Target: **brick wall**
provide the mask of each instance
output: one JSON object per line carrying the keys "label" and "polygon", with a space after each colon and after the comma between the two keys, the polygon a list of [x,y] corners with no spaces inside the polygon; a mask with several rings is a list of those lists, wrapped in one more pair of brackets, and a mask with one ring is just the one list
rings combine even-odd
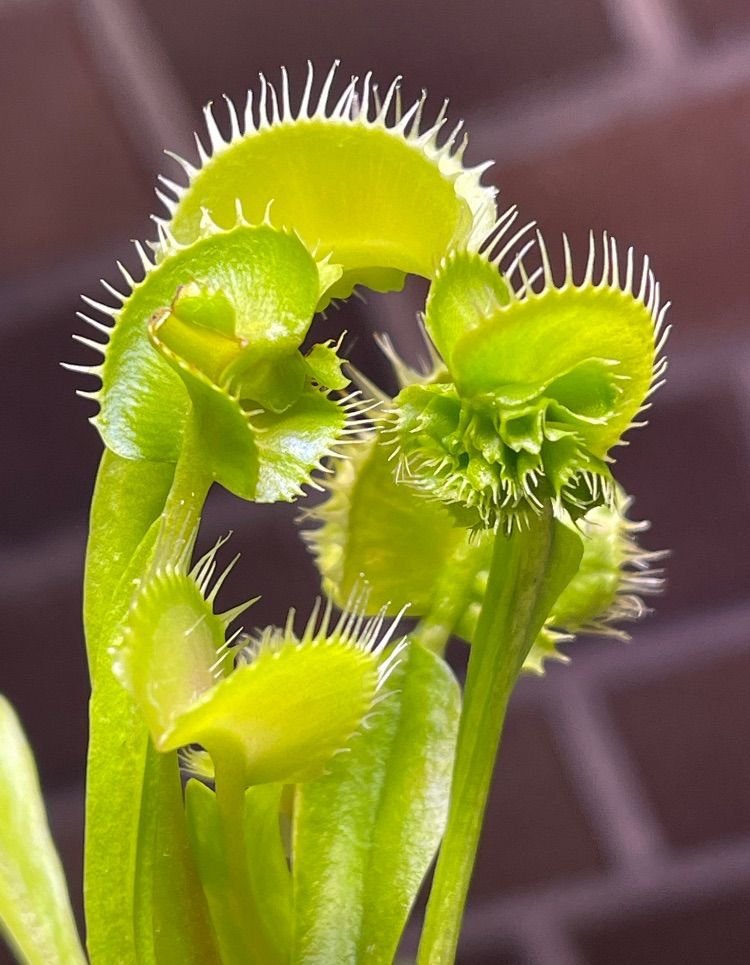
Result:
{"label": "brick wall", "polygon": [[[4,134],[0,160],[0,392],[3,396],[0,540],[0,621],[4,643],[1,688],[17,705],[36,749],[54,828],[79,896],[86,683],[79,615],[85,516],[100,448],[86,409],[56,362],[72,357],[77,297],[132,254],[127,238],[148,236],[154,175],[169,168],[162,147],[188,152],[202,102],[225,91],[238,96],[262,69],[273,75],[282,62],[299,79],[307,56],[323,69],[338,55],[346,73],[373,68],[382,80],[404,72],[406,94],[424,85],[467,117],[473,159],[498,158],[492,179],[552,239],[565,229],[580,250],[590,226],[648,253],[673,305],[670,382],[656,399],[651,425],[620,456],[620,476],[637,497],[636,513],[654,521],[648,545],[672,548],[669,589],[629,646],[601,641],[578,642],[572,665],[523,682],[514,698],[472,894],[461,961],[478,965],[658,965],[750,962],[750,728],[746,696],[750,679],[750,339],[746,335],[750,210],[750,0],[466,0],[382,0],[381,4],[279,0],[272,7],[226,0],[188,0],[0,0],[0,110]],[[276,619],[290,601],[304,608],[316,591],[315,575],[298,541],[290,507],[253,507],[215,493],[206,519],[208,537],[234,526],[236,544],[249,549],[228,593],[263,593],[257,620]],[[390,330],[403,352],[415,352],[412,320],[424,287],[415,282],[400,296],[376,297],[346,310],[349,331]],[[371,352],[362,333],[354,350],[364,360]]]}

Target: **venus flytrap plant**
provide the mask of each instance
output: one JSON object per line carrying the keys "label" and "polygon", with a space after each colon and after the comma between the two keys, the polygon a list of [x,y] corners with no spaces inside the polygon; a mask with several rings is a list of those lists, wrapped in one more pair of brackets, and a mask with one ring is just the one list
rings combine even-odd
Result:
{"label": "venus flytrap plant", "polygon": [[[88,955],[93,963],[391,964],[420,886],[442,840],[418,958],[427,965],[452,963],[485,801],[508,699],[521,671],[539,672],[575,632],[616,632],[613,622],[642,615],[641,596],[658,588],[655,555],[640,553],[610,456],[659,379],[663,312],[654,276],[605,236],[577,282],[566,242],[564,279],[555,282],[543,240],[510,209],[498,217],[494,190],[480,183],[486,165],[466,167],[460,124],[446,134],[446,109],[425,123],[425,97],[403,111],[397,79],[381,97],[369,74],[335,96],[336,63],[317,92],[311,68],[300,101],[294,105],[285,70],[278,90],[263,78],[241,115],[228,99],[226,136],[210,105],[205,112],[210,151],[197,136],[198,164],[178,158],[182,183],[164,178],[157,193],[167,208],[150,248],[136,244],[144,275],[137,281],[121,266],[126,293],[105,284],[114,307],[87,298],[97,339],[76,337],[103,360],[71,368],[97,377],[95,424],[105,444],[92,507],[84,611],[91,684],[85,883]],[[217,547],[191,564],[205,497],[214,483],[249,502],[295,501],[309,488],[328,489],[327,498],[303,516],[317,525],[306,532],[327,596],[297,635],[292,611],[283,627],[246,634],[232,625],[251,604],[218,611]],[[359,287],[396,291],[411,272],[431,281],[424,321],[431,366],[416,372],[387,347],[401,390],[391,400],[359,372],[352,390],[339,342],[315,342],[314,315]],[[0,918],[28,961],[82,960],[37,802],[31,821],[42,845],[36,863],[1,838],[12,874],[0,878]],[[442,654],[451,634],[472,644],[464,697]],[[406,606],[419,621],[407,641],[395,642],[396,622]],[[15,910],[37,887],[39,899],[27,930]],[[38,794],[29,778],[15,797]],[[541,263],[529,276],[526,263],[535,251]]]}
{"label": "venus flytrap plant", "polygon": [[221,889],[206,888],[216,938],[223,962],[284,962],[290,935],[275,929],[261,911],[266,905],[261,882],[252,880],[244,844],[245,792],[250,787],[299,783],[321,776],[329,760],[347,746],[383,695],[382,689],[406,645],[402,640],[384,656],[397,624],[383,632],[383,616],[365,620],[357,601],[333,624],[330,603],[321,615],[317,606],[299,639],[294,634],[292,612],[284,630],[270,630],[237,653],[231,648],[240,632],[227,637],[228,626],[251,604],[242,604],[221,615],[214,612],[214,601],[229,568],[210,586],[216,566],[216,547],[187,572],[191,541],[178,560],[157,570],[136,596],[112,652],[115,673],[132,694],[147,723],[157,750],[164,753],[199,743],[208,753],[216,803],[196,788],[189,795],[189,815],[204,880],[212,881],[206,854],[223,854],[225,880]]}
{"label": "venus flytrap plant", "polygon": [[[203,244],[207,219],[229,233],[237,224],[237,202],[248,219],[261,223],[271,207],[276,224],[292,228],[321,257],[329,256],[344,272],[339,282],[317,296],[318,307],[362,284],[382,289],[400,287],[406,270],[430,274],[432,264],[453,241],[476,246],[494,218],[494,190],[480,186],[481,171],[463,168],[457,130],[438,147],[445,112],[421,132],[422,101],[392,121],[397,82],[391,85],[381,105],[367,78],[355,113],[355,81],[333,107],[328,106],[334,67],[311,111],[312,72],[294,117],[283,81],[281,111],[275,111],[276,95],[263,78],[257,113],[249,94],[242,132],[234,109],[230,107],[231,143],[224,142],[209,110],[206,115],[214,156],[210,157],[199,142],[200,169],[182,161],[189,185],[167,185],[179,201],[170,204],[172,220],[160,223],[161,237],[153,264],[140,247],[146,277],[118,314],[101,371],[99,426],[112,450],[131,462],[106,454],[94,503],[94,517],[103,529],[92,531],[87,579],[89,626],[120,583],[125,589],[158,551],[152,544],[170,545],[195,517],[212,475],[198,453],[200,430],[196,409],[183,434],[187,396],[144,338],[151,319],[151,339],[158,338],[161,313],[173,303],[179,287],[195,282],[214,290],[220,286],[230,301],[241,274],[238,270],[222,285],[220,258],[199,258],[200,274],[193,260]],[[113,694],[110,677],[100,700],[102,711],[92,710],[91,760],[98,755],[102,786],[90,795],[87,846],[91,902],[88,913],[90,949],[101,935],[102,949],[112,946],[112,921],[121,921],[117,946],[123,956],[133,955],[128,901],[115,907],[107,895],[133,895],[152,886],[136,879],[137,867],[150,864],[144,858],[133,860],[141,815],[139,792],[150,753],[143,734],[133,728],[132,708],[125,697]],[[177,459],[177,468],[161,521],[144,528],[150,514],[140,512],[146,475],[152,473],[160,493],[170,484],[156,459]],[[110,813],[95,810],[113,781],[121,788],[120,818],[130,829],[118,858],[114,853]],[[306,455],[321,418],[317,412],[303,424],[308,433],[289,439],[268,432],[277,459]],[[264,301],[268,277],[257,278],[268,262],[247,252],[246,296],[259,290],[267,328],[276,326],[277,305]],[[131,533],[111,532],[110,514],[135,517],[141,522],[140,545],[128,570],[117,573],[111,557],[126,558],[138,544]],[[138,749],[134,759],[125,760],[116,779],[112,773],[116,734],[128,728]],[[282,489],[281,498],[294,496],[322,456],[333,452],[329,434],[289,489]],[[120,723],[113,720],[113,706],[123,704]],[[98,739],[93,721],[107,721]],[[149,496],[149,508],[158,512],[158,500]],[[100,552],[102,531],[110,552]],[[127,481],[132,474],[140,485],[132,490]],[[246,414],[261,419],[254,404]],[[221,404],[226,411],[230,404],[222,392]],[[178,815],[168,826],[179,827]],[[215,432],[211,443],[222,445]]]}
{"label": "venus flytrap plant", "polygon": [[[176,565],[157,570],[134,600],[119,639],[112,648],[113,670],[137,701],[158,751],[167,752],[199,743],[209,755],[217,784],[221,782],[222,770],[233,771],[243,788],[264,783],[299,783],[321,774],[327,761],[347,744],[371,709],[404,646],[403,640],[384,659],[380,659],[394,632],[396,623],[383,633],[383,615],[365,620],[358,601],[332,624],[330,603],[320,618],[318,604],[299,639],[294,636],[292,611],[283,630],[270,629],[235,655],[232,646],[241,631],[227,637],[228,626],[252,604],[248,602],[219,615],[212,610],[216,594],[230,568],[222,573],[209,593],[209,585],[215,566],[215,549],[201,559],[191,573],[186,573],[186,552]],[[304,711],[304,726],[292,723]]]}
{"label": "venus flytrap plant", "polygon": [[628,254],[621,282],[616,245],[605,236],[600,278],[594,282],[596,248],[592,239],[583,281],[575,283],[569,247],[565,246],[565,276],[561,286],[555,282],[543,240],[538,236],[542,267],[540,290],[527,278],[518,291],[495,280],[488,255],[452,254],[442,264],[429,296],[424,324],[445,361],[452,382],[405,387],[394,402],[396,443],[411,484],[457,511],[468,525],[494,530],[492,558],[468,668],[449,819],[436,870],[420,950],[420,962],[452,961],[507,703],[517,677],[556,601],[580,567],[583,547],[572,526],[591,509],[612,503],[615,491],[607,461],[662,373],[660,332],[666,308],[660,305],[658,286],[645,261],[636,290],[632,249]]}
{"label": "venus flytrap plant", "polygon": [[[420,619],[410,638],[441,654],[452,634],[468,642],[472,641],[486,590],[493,545],[493,533],[467,531],[448,509],[395,481],[389,448],[369,439],[347,460],[334,463],[335,472],[326,483],[329,498],[304,515],[304,537],[314,555],[327,595],[343,603],[361,578],[368,582],[371,605],[382,604],[391,614],[408,601],[411,615]],[[595,508],[579,521],[578,528],[583,538],[581,564],[556,601],[544,627],[523,663],[523,671],[542,674],[545,660],[568,660],[557,646],[580,634],[611,635],[627,640],[627,633],[618,624],[639,619],[646,612],[642,598],[661,592],[661,571],[654,566],[665,554],[640,550],[635,538],[648,524],[630,520],[626,514],[631,502],[618,487],[613,502]]]}
{"label": "venus flytrap plant", "polygon": [[[103,536],[92,527],[92,552],[102,540],[111,550],[102,562],[111,578],[102,582],[97,557],[89,557],[87,613],[116,594],[117,583],[124,585],[121,606],[112,613],[98,646],[109,646],[131,597],[133,583],[152,578],[155,568],[175,558],[185,548],[186,534],[196,529],[207,490],[215,479],[240,496],[268,501],[294,498],[320,460],[357,419],[355,398],[334,401],[316,380],[322,377],[341,385],[326,345],[313,350],[313,368],[298,352],[323,289],[339,272],[315,260],[295,236],[265,223],[252,227],[237,215],[234,229],[219,232],[204,214],[198,242],[182,248],[163,230],[153,263],[143,254],[145,276],[114,313],[115,322],[96,373],[102,380],[96,423],[113,454],[105,458],[95,501],[106,506],[102,514]],[[103,786],[88,796],[87,852],[97,881],[109,873],[119,879],[115,888],[91,892],[88,915],[90,948],[101,939],[102,954],[113,947],[112,922],[121,921],[116,942],[122,956],[133,954],[140,938],[131,932],[133,914],[121,897],[152,887],[138,882],[139,826],[144,817],[139,794],[147,769],[172,772],[164,777],[164,794],[176,780],[176,765],[155,760],[142,726],[135,724],[136,709],[106,667],[100,687],[94,667],[90,744],[91,782],[101,777]],[[141,534],[141,542],[126,571],[116,571],[122,525],[111,533],[111,513],[139,515],[140,490],[132,490],[127,480],[147,462],[163,488],[161,461],[177,461],[157,521]],[[252,352],[262,365],[283,366],[290,357],[303,372],[294,394],[283,401],[265,399],[268,409],[246,393],[260,394],[257,384],[248,388],[238,368]],[[120,791],[119,821],[130,814],[130,835],[120,832],[121,854],[112,867],[112,822],[105,787],[114,782]],[[186,851],[180,814],[173,814],[164,833],[181,836],[168,849]],[[123,732],[129,733],[127,756],[121,747]],[[115,488],[105,467],[114,463]]]}
{"label": "venus flytrap plant", "polygon": [[[596,248],[592,239],[584,279],[576,285],[568,243],[564,283],[556,286],[542,238],[537,236],[541,258],[541,290],[525,275],[517,292],[489,258],[508,230],[510,218],[504,218],[482,254],[456,251],[444,259],[430,289],[424,323],[444,361],[428,377],[415,379],[402,364],[396,368],[405,384],[392,404],[392,426],[385,432],[398,467],[392,484],[382,452],[364,452],[359,472],[345,471],[344,481],[334,484],[330,504],[317,512],[324,525],[311,539],[322,572],[334,593],[348,570],[369,567],[376,587],[396,554],[411,562],[417,585],[401,585],[400,592],[413,594],[423,615],[422,639],[438,647],[457,629],[473,642],[466,687],[449,822],[432,890],[420,956],[426,962],[452,960],[507,699],[524,664],[536,670],[555,650],[556,628],[576,630],[590,622],[600,629],[609,604],[620,617],[640,613],[636,598],[616,593],[618,569],[635,559],[609,467],[609,450],[618,443],[664,370],[658,358],[665,307],[660,306],[658,288],[645,261],[634,292],[634,257],[629,251],[621,284],[616,246],[605,235],[600,278],[594,282]],[[380,501],[396,524],[385,536],[362,516]],[[404,485],[438,505],[421,508],[404,494]],[[572,526],[577,523],[588,539],[588,561]],[[652,589],[651,577],[640,577],[639,586]],[[606,523],[616,521],[614,543]],[[431,555],[433,539],[443,552]],[[464,530],[474,533],[473,550]]]}

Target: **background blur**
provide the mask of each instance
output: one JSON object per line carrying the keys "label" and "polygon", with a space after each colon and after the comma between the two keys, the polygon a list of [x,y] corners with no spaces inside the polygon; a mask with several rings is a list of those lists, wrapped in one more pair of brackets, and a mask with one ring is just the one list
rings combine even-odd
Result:
{"label": "background blur", "polygon": [[[526,679],[515,696],[475,880],[461,961],[478,965],[700,965],[750,962],[750,550],[750,271],[750,0],[386,0],[367,4],[343,0],[275,0],[0,0],[0,362],[2,486],[0,524],[0,687],[17,706],[37,752],[54,828],[78,897],[87,690],[79,612],[86,511],[101,444],[86,420],[91,404],[72,394],[81,381],[59,369],[58,361],[86,358],[70,340],[79,291],[97,295],[99,276],[117,283],[115,257],[132,264],[130,238],[150,238],[156,173],[176,174],[162,147],[194,156],[190,131],[201,126],[200,106],[224,92],[239,98],[262,69],[275,79],[283,62],[299,82],[308,56],[323,70],[341,56],[341,79],[372,67],[382,83],[403,72],[407,97],[426,85],[436,108],[446,95],[472,135],[469,160],[498,159],[488,177],[554,240],[565,229],[584,258],[586,230],[609,228],[622,243],[650,254],[664,293],[673,300],[670,382],[657,396],[651,426],[619,453],[620,478],[637,497],[634,515],[654,521],[647,546],[672,549],[668,590],[630,644],[578,642],[572,667],[555,666],[545,680]],[[293,507],[253,508],[215,493],[204,532],[209,541],[231,526],[245,559],[226,596],[264,594],[256,620],[278,620],[290,602],[305,609],[317,589],[315,574],[297,538]],[[403,296],[371,297],[326,323],[357,335],[352,355],[386,377],[370,346],[370,331],[390,329],[404,354],[416,349],[413,320],[425,287],[414,282]]]}

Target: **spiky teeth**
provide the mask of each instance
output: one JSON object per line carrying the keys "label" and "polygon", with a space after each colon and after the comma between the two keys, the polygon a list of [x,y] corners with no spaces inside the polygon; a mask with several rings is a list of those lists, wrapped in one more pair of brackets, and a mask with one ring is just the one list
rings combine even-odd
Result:
{"label": "spiky teeth", "polygon": [[[455,508],[465,523],[486,528],[521,526],[530,513],[539,513],[545,502],[551,502],[558,512],[577,518],[610,496],[612,485],[609,467],[586,448],[586,430],[602,417],[581,397],[573,401],[565,390],[570,378],[584,378],[578,366],[545,385],[509,387],[498,393],[463,400],[452,383],[407,386],[393,402],[391,426],[383,432],[393,448],[397,480]],[[597,379],[609,367],[607,361],[591,360],[583,365],[597,369]],[[610,398],[616,397],[617,384],[610,382]]]}
{"label": "spiky teeth", "polygon": [[[109,449],[126,458],[142,458],[174,462],[178,458],[191,400],[180,377],[149,343],[148,324],[154,313],[168,309],[180,292],[181,313],[192,327],[194,340],[207,329],[245,341],[263,358],[295,351],[304,341],[322,293],[340,274],[340,269],[323,259],[316,259],[293,232],[277,229],[266,221],[251,226],[241,217],[225,232],[204,216],[199,240],[187,247],[180,244],[164,229],[158,257],[152,262],[141,245],[136,246],[144,265],[144,276],[138,283],[128,276],[129,293],[118,296],[120,304],[111,307],[87,298],[86,302],[96,311],[109,316],[108,326],[98,324],[108,336],[107,344],[93,343],[105,360],[86,370],[101,379],[101,389],[89,394],[99,402],[100,410],[94,421]],[[218,337],[211,336],[211,349],[216,349]]]}
{"label": "spiky teeth", "polygon": [[207,784],[215,781],[215,769],[211,758],[207,751],[197,746],[189,746],[180,749],[179,754],[180,770],[186,779],[195,779]]}
{"label": "spiky teeth", "polygon": [[254,338],[237,332],[235,306],[222,290],[213,290],[192,282],[179,288],[170,308],[156,311],[148,323],[149,340],[158,351],[169,352],[170,358],[179,358],[190,368],[200,370],[205,377],[239,401],[246,402],[248,410],[258,406],[276,413],[284,412],[299,399],[308,384],[313,383],[325,391],[344,389],[350,382],[341,372],[343,363],[331,341],[317,344],[305,355],[298,349],[299,335],[288,339],[275,337]]}
{"label": "spiky teeth", "polygon": [[[538,232],[533,244],[542,266],[529,276],[520,260],[515,263],[523,279],[517,288],[510,282],[512,269],[501,275],[496,262],[484,255],[456,251],[443,260],[431,287],[425,311],[425,324],[463,397],[492,393],[507,386],[543,383],[589,360],[604,359],[617,365],[614,377],[620,388],[613,412],[588,437],[593,452],[601,458],[617,444],[663,376],[665,362],[659,357],[668,330],[663,327],[668,304],[662,305],[658,285],[645,258],[638,278],[632,248],[628,252],[622,267],[615,242],[605,235],[600,246],[591,236],[588,260],[582,280],[576,283],[569,245],[564,241],[566,270],[562,284],[554,279],[545,243]],[[580,390],[590,395],[598,391],[590,370],[580,369],[588,375]],[[611,378],[600,381],[606,395]],[[574,381],[568,391],[580,391]]]}
{"label": "spiky teeth", "polygon": [[580,522],[579,527],[584,537],[584,555],[579,570],[556,602],[549,620],[551,625],[572,633],[590,633],[627,639],[628,633],[616,624],[640,619],[648,610],[642,598],[660,593],[663,586],[663,572],[655,565],[668,554],[661,551],[645,551],[637,544],[637,535],[648,528],[648,523],[632,521],[627,515],[631,501],[618,486],[612,505],[596,507]]}
{"label": "spiky teeth", "polygon": [[[451,633],[471,641],[486,590],[494,536],[484,531],[468,541],[466,532],[440,504],[395,481],[386,448],[372,440],[356,449],[352,459],[335,465],[335,472],[326,482],[329,498],[306,513],[304,520],[317,526],[304,532],[327,592],[342,601],[352,592],[361,573],[368,580],[370,606],[391,603],[391,612],[411,600],[410,614],[442,628],[444,641]],[[558,648],[579,633],[627,637],[619,623],[636,619],[648,612],[642,599],[660,591],[662,580],[658,562],[665,554],[645,551],[637,545],[637,537],[648,525],[628,519],[629,500],[617,486],[613,500],[588,512],[577,524],[583,538],[583,556],[579,570],[556,603],[546,625],[524,663],[524,670],[540,674],[547,659],[566,660]]]}
{"label": "spiky teeth", "polygon": [[190,395],[198,426],[209,428],[202,434],[201,448],[212,467],[214,478],[236,495],[259,501],[290,499],[302,494],[302,485],[317,485],[311,475],[314,470],[326,471],[322,461],[350,436],[370,429],[369,411],[373,408],[355,392],[340,396],[331,395],[345,390],[349,381],[342,373],[343,360],[337,354],[338,345],[318,342],[304,356],[299,349],[263,345],[235,334],[231,302],[220,292],[203,292],[196,284],[181,289],[171,308],[154,314],[148,326],[151,343],[181,376]]}
{"label": "spiky teeth", "polygon": [[561,287],[556,284],[541,234],[532,241],[540,253],[542,287],[538,292],[522,265],[522,255],[514,262],[525,278],[518,292],[499,269],[499,262],[520,238],[523,228],[497,251],[514,220],[506,214],[484,252],[455,251],[443,260],[430,289],[424,323],[448,369],[440,384],[407,385],[394,401],[390,438],[400,480],[464,512],[463,521],[490,528],[520,524],[549,501],[557,514],[578,518],[613,495],[608,452],[619,443],[664,369],[657,359],[665,307],[660,307],[659,291],[646,261],[636,295],[632,249],[621,281],[616,245],[605,236],[600,280],[593,280],[596,247],[592,244],[583,282],[575,284],[569,246],[565,243],[566,276]]}
{"label": "spiky teeth", "polygon": [[[216,547],[188,573],[187,550],[177,562],[159,569],[137,594],[120,637],[112,651],[114,671],[132,693],[143,714],[158,750],[167,751],[190,745],[187,765],[207,779],[214,768],[228,768],[247,785],[272,782],[297,782],[320,774],[331,756],[346,745],[376,706],[384,685],[404,651],[405,641],[392,644],[397,625],[384,629],[384,614],[365,620],[362,595],[334,624],[330,603],[322,611],[318,603],[301,637],[294,636],[291,613],[284,631],[262,634],[259,643],[243,649],[238,660],[234,646],[240,631],[227,637],[227,627],[249,604],[216,615],[213,603],[227,571],[210,587],[216,567]],[[196,744],[210,755],[210,761],[195,749]]]}
{"label": "spiky teeth", "polygon": [[566,664],[570,659],[568,655],[559,649],[560,645],[574,641],[573,635],[556,631],[546,625],[537,636],[525,659],[522,670],[527,673],[539,676],[546,672],[546,666],[549,661],[557,661]]}
{"label": "spiky teeth", "polygon": [[282,70],[280,92],[261,75],[259,92],[249,91],[243,116],[227,98],[228,134],[223,135],[211,104],[204,110],[209,148],[196,135],[197,165],[173,155],[185,183],[163,178],[158,194],[169,216],[158,220],[185,243],[195,239],[203,207],[223,226],[230,224],[237,197],[250,219],[257,220],[272,199],[277,223],[294,226],[309,245],[317,244],[343,266],[345,275],[335,294],[344,298],[359,283],[382,291],[400,287],[407,271],[430,277],[443,254],[454,244],[478,248],[495,221],[495,190],[480,183],[488,164],[468,168],[463,161],[466,140],[459,123],[447,134],[446,104],[432,122],[423,123],[425,97],[402,111],[399,93],[400,77],[392,82],[381,102],[370,74],[349,80],[338,100],[333,93],[339,64],[334,63],[316,98],[312,66],[300,101],[294,106],[286,71]]}
{"label": "spiky teeth", "polygon": [[396,639],[399,623],[409,605],[403,605],[392,620],[386,624],[388,606],[381,606],[373,616],[367,617],[370,588],[360,583],[350,593],[348,601],[334,622],[333,615],[333,603],[329,597],[323,605],[318,598],[300,636],[296,635],[294,628],[296,611],[290,609],[284,627],[270,626],[259,631],[247,641],[237,655],[237,663],[251,665],[268,654],[273,654],[287,646],[329,646],[335,643],[371,654],[378,659],[378,690],[383,687],[398,663],[409,641],[406,636]]}
{"label": "spiky teeth", "polygon": [[227,637],[228,628],[254,601],[249,601],[224,613],[214,612],[215,598],[238,558],[233,559],[216,579],[217,553],[224,541],[220,541],[189,570],[189,561],[195,537],[188,540],[179,558],[162,566],[138,590],[120,634],[111,650],[114,672],[135,698],[156,743],[160,743],[176,719],[231,670],[231,647],[240,631]]}
{"label": "spiky teeth", "polygon": [[92,371],[101,378],[102,388],[93,394],[101,408],[94,421],[108,446],[123,457],[177,461],[188,418],[202,419],[205,459],[216,480],[241,497],[267,501],[295,499],[313,482],[312,474],[355,433],[368,429],[367,402],[342,394],[349,381],[341,373],[340,344],[320,343],[304,354],[300,350],[322,294],[341,273],[327,258],[314,257],[293,232],[274,228],[268,221],[250,226],[239,213],[235,227],[223,232],[205,215],[199,241],[184,247],[164,228],[159,258],[152,264],[141,248],[147,272],[113,312],[114,325],[106,345],[95,343],[106,358]]}

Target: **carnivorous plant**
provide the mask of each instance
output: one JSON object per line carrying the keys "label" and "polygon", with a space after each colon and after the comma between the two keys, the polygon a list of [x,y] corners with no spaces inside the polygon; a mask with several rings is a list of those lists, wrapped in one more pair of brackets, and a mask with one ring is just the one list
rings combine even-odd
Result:
{"label": "carnivorous plant", "polygon": [[[336,64],[320,84],[310,70],[300,99],[292,96],[285,70],[278,88],[262,77],[241,113],[229,99],[220,120],[209,104],[194,163],[172,155],[180,174],[160,179],[156,240],[135,246],[143,270],[136,279],[121,265],[124,291],[105,282],[107,300],[85,298],[92,336],[74,336],[97,359],[68,367],[95,381],[80,390],[97,405],[92,421],[105,444],[93,499],[86,566],[84,622],[91,684],[85,851],[86,954],[79,942],[58,859],[49,835],[31,754],[12,709],[0,704],[3,821],[0,825],[0,919],[20,959],[31,963],[325,965],[393,962],[416,896],[437,854],[418,956],[421,965],[452,963],[506,708],[520,673],[539,673],[575,633],[615,633],[614,622],[642,614],[641,596],[657,586],[652,555],[639,551],[626,496],[615,479],[613,454],[662,377],[665,305],[647,260],[593,235],[580,267],[563,238],[563,270],[555,274],[544,240],[482,180],[488,165],[466,166],[461,123],[449,130],[445,107],[430,120],[424,97],[403,110],[397,80],[381,92],[369,76],[338,85]],[[323,597],[301,625],[291,609],[275,626],[252,629],[252,599],[225,604],[221,588],[231,564],[222,539],[201,559],[192,559],[205,499],[214,484],[255,503],[297,502],[311,486],[326,494],[303,514],[304,535],[320,573]],[[398,291],[409,274],[430,281],[422,322],[428,363],[414,369],[383,339],[399,388],[393,398],[346,364],[342,342],[316,337],[319,313],[358,290]],[[451,636],[471,647],[463,689],[443,656]],[[407,607],[414,626],[398,622]]]}

